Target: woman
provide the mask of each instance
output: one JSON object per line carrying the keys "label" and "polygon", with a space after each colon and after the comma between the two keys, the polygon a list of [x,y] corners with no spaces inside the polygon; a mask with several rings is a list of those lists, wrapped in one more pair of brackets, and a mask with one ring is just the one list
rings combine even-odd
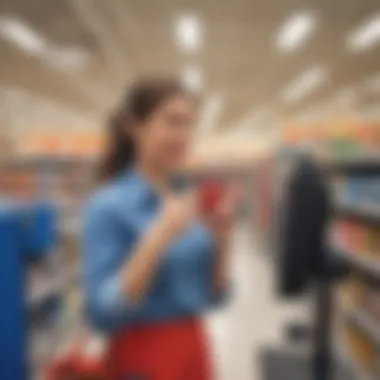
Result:
{"label": "woman", "polygon": [[197,104],[194,97],[175,81],[148,80],[137,83],[130,89],[119,114],[111,125],[110,148],[102,169],[102,176],[106,183],[90,200],[85,215],[83,238],[85,300],[87,312],[92,324],[110,336],[108,359],[109,379],[132,380],[208,380],[212,378],[205,338],[200,317],[206,309],[224,300],[227,286],[226,251],[230,217],[226,203],[220,204],[213,214],[201,222],[202,216],[196,206],[196,197],[175,177],[186,155],[193,132],[196,119]]}

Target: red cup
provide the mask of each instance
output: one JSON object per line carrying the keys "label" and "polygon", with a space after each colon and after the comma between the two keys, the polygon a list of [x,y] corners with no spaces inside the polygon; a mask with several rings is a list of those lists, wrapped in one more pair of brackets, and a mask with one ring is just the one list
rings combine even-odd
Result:
{"label": "red cup", "polygon": [[199,190],[199,197],[198,202],[201,213],[209,214],[215,212],[221,202],[225,196],[227,192],[225,185],[219,181],[208,181],[201,184]]}

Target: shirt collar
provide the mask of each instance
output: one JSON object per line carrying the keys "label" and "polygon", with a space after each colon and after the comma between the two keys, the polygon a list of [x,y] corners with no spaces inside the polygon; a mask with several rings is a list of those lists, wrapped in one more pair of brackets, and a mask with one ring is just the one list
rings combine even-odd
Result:
{"label": "shirt collar", "polygon": [[145,204],[153,205],[157,203],[159,199],[157,192],[152,187],[138,170],[133,168],[127,170],[126,175],[128,182],[132,184],[133,190],[140,201],[141,200]]}
{"label": "shirt collar", "polygon": [[[128,169],[124,175],[128,180],[128,182],[132,181],[133,186],[138,193],[140,199],[147,205],[156,205],[159,201],[159,195],[155,189],[151,186],[138,169],[132,168]],[[174,175],[170,180],[174,191],[179,191],[183,190],[186,186],[187,182],[183,176],[179,175]]]}

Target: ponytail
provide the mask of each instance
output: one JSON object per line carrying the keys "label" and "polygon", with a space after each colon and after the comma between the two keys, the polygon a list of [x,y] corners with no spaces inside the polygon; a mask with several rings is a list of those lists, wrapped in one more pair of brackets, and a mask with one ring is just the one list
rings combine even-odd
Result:
{"label": "ponytail", "polygon": [[132,130],[137,122],[142,122],[148,118],[167,98],[180,94],[184,95],[189,95],[188,91],[183,87],[180,81],[160,79],[150,79],[137,82],[132,86],[128,92],[125,100],[119,110],[111,119],[108,126],[108,146],[106,154],[102,161],[99,174],[102,181],[108,180],[117,176],[134,163],[136,156],[136,147],[133,138]]}
{"label": "ponytail", "polygon": [[108,126],[108,139],[107,143],[108,145],[106,154],[100,167],[100,171],[99,176],[101,181],[105,181],[118,175],[125,169],[133,164],[135,153],[134,141],[131,135],[127,133],[128,129],[128,123],[127,119],[122,112],[119,111],[110,118]]}

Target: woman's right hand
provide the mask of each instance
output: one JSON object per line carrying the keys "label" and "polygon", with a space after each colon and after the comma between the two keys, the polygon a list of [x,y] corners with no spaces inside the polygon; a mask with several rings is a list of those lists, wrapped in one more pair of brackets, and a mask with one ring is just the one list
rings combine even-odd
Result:
{"label": "woman's right hand", "polygon": [[165,198],[163,202],[162,208],[157,220],[157,226],[162,234],[169,240],[173,239],[184,231],[184,230],[195,217],[196,213],[196,204],[193,194],[183,194],[179,195],[170,195]]}
{"label": "woman's right hand", "polygon": [[135,248],[130,258],[126,263],[123,269],[122,274],[123,288],[130,302],[137,304],[143,297],[146,292],[154,271],[159,260],[166,251],[167,246],[180,234],[181,234],[194,218],[196,214],[196,209],[194,200],[192,195],[171,195],[164,199],[161,210],[147,232]]}

